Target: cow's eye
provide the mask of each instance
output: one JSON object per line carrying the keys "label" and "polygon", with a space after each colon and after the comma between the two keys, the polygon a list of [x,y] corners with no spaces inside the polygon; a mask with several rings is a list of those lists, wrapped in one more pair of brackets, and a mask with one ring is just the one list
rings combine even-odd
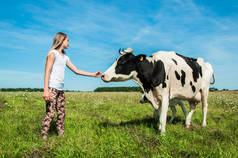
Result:
{"label": "cow's eye", "polygon": [[118,62],[118,65],[122,65],[126,63],[124,62]]}
{"label": "cow's eye", "polygon": [[127,60],[119,60],[118,63],[119,65],[123,65],[127,63]]}

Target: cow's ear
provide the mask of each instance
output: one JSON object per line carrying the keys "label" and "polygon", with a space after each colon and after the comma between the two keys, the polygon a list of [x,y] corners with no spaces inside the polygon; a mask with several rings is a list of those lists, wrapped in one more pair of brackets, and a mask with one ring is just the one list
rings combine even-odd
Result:
{"label": "cow's ear", "polygon": [[138,62],[142,62],[146,59],[146,55],[142,54],[141,54],[137,56],[136,57],[136,58]]}

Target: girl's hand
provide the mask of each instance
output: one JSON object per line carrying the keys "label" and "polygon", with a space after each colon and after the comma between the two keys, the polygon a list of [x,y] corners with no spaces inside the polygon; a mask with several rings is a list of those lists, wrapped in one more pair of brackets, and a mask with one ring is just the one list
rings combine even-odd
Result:
{"label": "girl's hand", "polygon": [[49,90],[45,90],[47,91],[44,91],[43,97],[45,101],[49,101],[50,99],[50,94]]}
{"label": "girl's hand", "polygon": [[94,73],[95,77],[98,77],[102,75],[102,73],[100,72],[96,72]]}

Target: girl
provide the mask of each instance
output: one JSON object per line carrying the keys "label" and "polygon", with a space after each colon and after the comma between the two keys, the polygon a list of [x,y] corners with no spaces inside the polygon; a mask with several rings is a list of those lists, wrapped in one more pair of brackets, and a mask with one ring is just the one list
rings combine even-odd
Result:
{"label": "girl", "polygon": [[54,112],[56,108],[56,110],[58,115],[56,123],[59,136],[63,136],[64,132],[65,107],[65,103],[64,84],[64,78],[65,66],[69,67],[73,72],[77,74],[87,76],[98,77],[102,74],[99,72],[91,73],[87,72],[77,69],[75,65],[72,64],[68,56],[65,55],[65,53],[64,49],[67,49],[69,45],[69,41],[67,35],[61,32],[60,32],[55,35],[53,42],[53,44],[47,56],[46,61],[45,67],[44,86],[44,91],[43,98],[45,99],[46,103],[46,115],[43,121],[42,130],[41,134],[43,139],[47,139],[48,132],[50,127],[50,125],[54,117]]}

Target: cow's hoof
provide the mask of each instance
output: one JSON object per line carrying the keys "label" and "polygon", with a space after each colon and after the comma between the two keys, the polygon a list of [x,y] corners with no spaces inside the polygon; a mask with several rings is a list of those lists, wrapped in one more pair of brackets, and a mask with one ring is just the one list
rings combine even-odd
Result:
{"label": "cow's hoof", "polygon": [[190,125],[186,125],[185,128],[190,128]]}
{"label": "cow's hoof", "polygon": [[160,132],[161,137],[162,136],[165,136],[165,132]]}

